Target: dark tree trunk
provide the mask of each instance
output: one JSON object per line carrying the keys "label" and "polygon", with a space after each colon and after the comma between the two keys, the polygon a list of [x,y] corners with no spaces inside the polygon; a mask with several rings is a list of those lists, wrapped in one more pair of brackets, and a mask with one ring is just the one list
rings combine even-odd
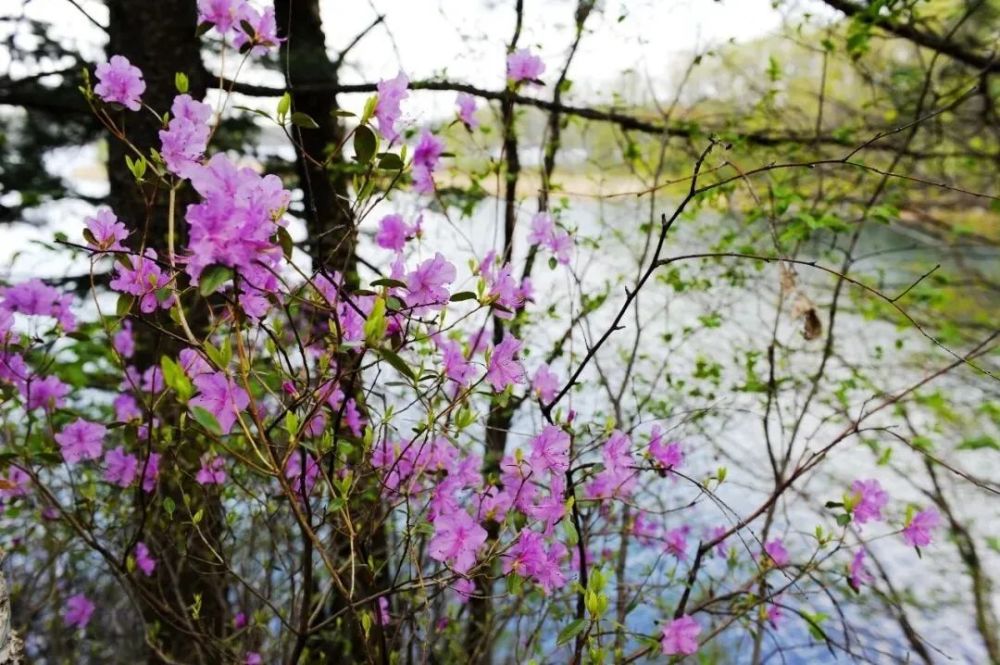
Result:
{"label": "dark tree trunk", "polygon": [[[311,90],[304,83],[337,84],[340,61],[329,58],[318,0],[276,0],[275,5],[279,34],[284,38],[281,53],[292,101],[292,111],[309,115],[319,127],[311,129],[292,127],[297,157],[296,168],[304,200],[309,254],[313,264],[313,271],[329,275],[335,272],[342,274],[344,287],[351,289],[358,286],[356,255],[357,233],[349,198],[350,166],[345,163],[340,148],[346,133],[336,114],[338,106],[334,93]],[[309,625],[302,625],[291,661],[296,663],[307,646],[311,653],[321,653],[330,662],[347,657],[351,662],[374,661],[381,651],[384,661],[386,638],[377,624],[373,626],[368,640],[350,612],[344,612],[353,600],[335,593],[326,609],[327,616],[338,613],[343,619],[319,634],[313,634]],[[355,501],[351,508],[354,524],[363,525],[364,530],[356,535],[355,563],[358,576],[354,599],[369,597],[387,584],[366,562],[386,560],[385,532],[381,525],[381,505],[377,499]],[[357,355],[342,354],[337,357],[343,394],[359,398],[360,381]],[[342,536],[329,544],[338,562],[346,562],[351,555],[350,543]],[[301,617],[311,616],[318,597],[307,600],[299,611]],[[339,415],[333,415],[331,426],[342,430],[344,426]],[[358,493],[378,497],[377,487]],[[360,468],[364,460],[356,459],[356,468]],[[321,624],[325,618],[322,614],[315,621]],[[364,609],[377,612],[375,605]]]}
{"label": "dark tree trunk", "polygon": [[[157,495],[149,496],[136,489],[136,503],[144,502],[142,522],[132,540],[143,539],[160,559],[155,573],[149,580],[136,578],[146,623],[156,627],[149,662],[217,663],[226,660],[221,640],[227,631],[226,567],[218,558],[225,516],[218,495],[204,490],[192,480],[200,464],[202,445],[187,443],[179,446],[177,434],[169,446],[155,438],[139,442],[143,460],[151,450],[163,454]],[[175,74],[182,71],[189,78],[189,94],[200,100],[207,90],[208,75],[201,60],[200,41],[196,34],[197,12],[195,0],[141,3],[124,0],[109,0],[109,55],[123,55],[142,71],[147,87],[141,99],[161,115],[169,110],[176,93]],[[151,247],[162,257],[167,255],[168,198],[166,189],[152,180],[140,187],[124,164],[128,146],[112,137],[109,144],[108,165],[112,205],[116,213],[133,231],[132,248]],[[176,358],[181,346],[170,337],[141,324],[134,326],[137,346],[136,365],[142,369],[158,363],[162,354]],[[150,148],[159,148],[160,121],[145,109],[119,114],[115,121],[123,125],[131,143],[148,155]],[[178,236],[174,247],[183,247],[184,209],[195,197],[190,188],[182,188],[177,195],[175,224]],[[173,520],[159,508],[166,497],[173,499],[179,513],[202,511],[202,519],[195,530],[184,520]],[[180,333],[165,311],[152,314],[158,326]],[[204,316],[192,311],[187,316],[196,333]]]}

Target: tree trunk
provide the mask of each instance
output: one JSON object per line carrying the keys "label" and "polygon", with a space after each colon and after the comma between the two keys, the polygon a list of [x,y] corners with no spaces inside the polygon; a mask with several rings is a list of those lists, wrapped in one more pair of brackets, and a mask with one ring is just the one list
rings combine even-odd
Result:
{"label": "tree trunk", "polygon": [[[191,481],[200,465],[201,445],[164,445],[155,438],[141,443],[143,461],[150,450],[163,454],[158,494],[146,497],[137,489],[137,502],[149,501],[134,540],[145,540],[160,561],[153,577],[135,582],[143,588],[136,596],[144,600],[143,613],[147,623],[156,625],[155,648],[150,651],[149,662],[217,663],[225,661],[222,639],[227,631],[226,568],[213,551],[219,552],[225,517],[218,494],[206,492]],[[196,99],[203,99],[209,78],[201,59],[195,0],[136,4],[127,0],[107,0],[109,11],[109,34],[108,55],[123,55],[142,71],[146,86],[142,101],[161,115],[169,110],[176,93],[175,74],[182,71],[189,78],[189,94]],[[152,247],[162,258],[167,252],[168,207],[167,191],[151,182],[140,187],[124,164],[128,146],[112,137],[108,152],[108,169],[113,209],[132,231],[131,248]],[[134,361],[141,370],[158,363],[162,354],[175,358],[181,347],[176,341],[141,324],[135,328],[137,353]],[[138,112],[121,112],[115,120],[123,125],[131,143],[147,154],[150,148],[159,148],[161,123],[145,109]],[[184,247],[183,211],[196,197],[189,186],[177,191],[175,247]],[[169,496],[180,511],[202,512],[203,518],[196,530],[156,508]],[[156,325],[180,332],[164,311],[148,315],[156,318]],[[205,316],[194,311],[187,316],[196,334]]]}

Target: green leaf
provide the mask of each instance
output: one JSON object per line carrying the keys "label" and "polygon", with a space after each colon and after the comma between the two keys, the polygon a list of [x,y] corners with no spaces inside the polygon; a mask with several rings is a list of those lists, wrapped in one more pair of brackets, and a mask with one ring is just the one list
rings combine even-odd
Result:
{"label": "green leaf", "polygon": [[176,508],[176,503],[172,498],[168,496],[163,499],[162,504],[165,511],[171,518]]}
{"label": "green leaf", "polygon": [[373,281],[369,284],[374,287],[389,287],[406,288],[407,284],[404,282],[399,280],[387,278],[382,278]]}
{"label": "green leaf", "polygon": [[175,75],[175,86],[178,92],[182,94],[187,93],[189,89],[189,82],[188,78],[186,74],[182,72],[176,72]]}
{"label": "green leaf", "polygon": [[368,164],[372,159],[376,151],[377,145],[377,139],[373,131],[367,125],[360,125],[355,131],[353,142],[355,153],[355,158],[359,163]]}
{"label": "green leaf", "polygon": [[587,624],[587,619],[576,619],[569,624],[559,632],[557,639],[557,646],[560,646],[575,638],[577,635],[581,633]]}
{"label": "green leaf", "polygon": [[1000,443],[995,439],[987,435],[982,435],[977,437],[965,439],[957,446],[957,450],[978,450],[985,449],[1000,450]]}
{"label": "green leaf", "polygon": [[371,312],[365,322],[363,327],[366,343],[370,346],[374,347],[379,345],[384,337],[387,329],[387,322],[385,317],[386,305],[384,298],[378,297],[375,301]]}
{"label": "green leaf", "polygon": [[319,125],[312,117],[305,113],[296,111],[291,116],[291,120],[293,124],[301,128],[310,129],[318,129]]}
{"label": "green leaf", "polygon": [[398,171],[404,169],[404,164],[402,159],[394,153],[384,153],[379,156],[379,161],[378,166],[380,169]]}
{"label": "green leaf", "polygon": [[278,244],[281,246],[285,260],[291,260],[294,247],[294,243],[289,233],[285,227],[278,227],[276,234]]}
{"label": "green leaf", "polygon": [[291,98],[290,93],[286,91],[279,100],[277,108],[278,119],[283,121],[283,119],[289,112],[291,105]]}
{"label": "green leaf", "polygon": [[127,294],[123,294],[118,297],[116,308],[116,315],[120,317],[126,316],[130,311],[135,300],[134,296]]}
{"label": "green leaf", "polygon": [[229,268],[224,266],[214,265],[209,267],[201,274],[199,286],[199,293],[206,297],[214,293],[221,285],[229,280],[233,277],[233,271]]}
{"label": "green leaf", "polygon": [[476,293],[469,291],[463,291],[461,292],[457,292],[451,295],[450,300],[452,302],[459,302],[469,300],[477,299],[478,297]]}
{"label": "green leaf", "polygon": [[203,427],[211,433],[217,436],[221,436],[222,432],[221,427],[214,415],[202,407],[198,406],[193,406],[192,411],[195,420]]}
{"label": "green leaf", "polygon": [[399,355],[392,351],[387,349],[377,349],[377,353],[382,357],[393,367],[402,374],[411,379],[415,378],[414,372]]}
{"label": "green leaf", "polygon": [[175,391],[182,402],[186,402],[193,394],[194,390],[190,380],[185,373],[179,364],[169,357],[165,355],[161,357],[161,367],[163,374],[165,384],[170,388]]}

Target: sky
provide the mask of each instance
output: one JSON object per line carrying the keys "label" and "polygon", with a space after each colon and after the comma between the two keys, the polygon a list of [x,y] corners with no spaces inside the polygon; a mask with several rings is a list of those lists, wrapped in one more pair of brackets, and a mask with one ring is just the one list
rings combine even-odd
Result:
{"label": "sky", "polygon": [[[345,83],[377,80],[390,77],[402,68],[412,79],[441,76],[495,89],[503,86],[505,46],[514,28],[514,0],[320,0],[330,52],[338,52],[379,15],[386,16],[384,23],[370,32],[353,50],[342,78]],[[577,93],[594,102],[621,88],[623,75],[633,71],[632,79],[667,94],[672,78],[688,64],[693,54],[732,40],[749,41],[779,29],[783,14],[768,0],[599,0],[569,76]],[[99,23],[107,23],[107,11],[101,0],[5,0],[0,3],[0,16],[24,15],[53,24],[54,34],[95,62],[102,60],[104,37],[87,15]],[[549,66],[544,79],[555,80],[572,39],[576,0],[525,0],[524,25],[520,44],[538,53]],[[410,111],[416,119],[425,114],[440,115],[443,95],[415,96]],[[262,78],[244,73],[240,78],[281,85],[278,74]],[[0,48],[0,72],[9,66]],[[264,6],[264,0],[251,0],[255,5]],[[8,28],[0,22],[0,34]]]}

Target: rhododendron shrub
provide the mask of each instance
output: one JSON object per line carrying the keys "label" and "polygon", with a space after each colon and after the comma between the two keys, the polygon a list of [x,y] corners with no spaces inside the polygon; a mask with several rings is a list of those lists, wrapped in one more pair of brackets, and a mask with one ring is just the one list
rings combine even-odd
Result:
{"label": "rhododendron shrub", "polygon": [[[169,237],[157,252],[133,221],[104,208],[81,222],[68,248],[113,273],[106,292],[85,300],[34,279],[0,288],[0,384],[4,397],[3,505],[5,525],[22,525],[21,551],[58,536],[76,562],[61,583],[65,601],[59,619],[69,631],[87,632],[113,606],[133,602],[143,616],[141,641],[157,646],[161,624],[182,622],[204,649],[206,662],[288,662],[315,643],[334,644],[353,662],[398,662],[415,650],[454,662],[469,634],[489,635],[491,650],[512,662],[628,662],[736,649],[749,636],[784,630],[841,649],[824,622],[832,589],[862,594],[876,580],[866,544],[893,539],[917,567],[921,548],[934,547],[944,521],[934,508],[892,496],[866,468],[831,496],[801,496],[823,517],[786,516],[775,508],[838,447],[846,447],[864,419],[897,403],[910,387],[840,420],[844,429],[777,471],[773,488],[741,506],[724,499],[728,470],[702,451],[699,431],[657,407],[606,399],[603,375],[594,371],[595,352],[622,324],[598,320],[573,353],[549,353],[547,307],[557,299],[581,299],[574,264],[587,249],[569,210],[520,215],[525,248],[488,247],[479,253],[438,246],[423,237],[444,222],[437,197],[447,146],[434,129],[407,126],[408,77],[402,72],[381,82],[350,130],[377,146],[354,154],[356,224],[372,233],[375,262],[352,276],[296,259],[287,214],[294,195],[282,180],[210,145],[218,119],[210,105],[178,91],[155,145],[136,145],[136,179],[170,192]],[[177,550],[191,546],[214,517],[195,507],[206,496],[218,497],[224,534],[209,551],[225,568],[229,621],[220,635],[199,626],[202,599],[175,588],[189,612],[171,616],[158,600]],[[126,114],[142,108],[143,73],[116,55],[98,67],[85,97],[100,118],[128,141]],[[274,13],[239,2],[202,1],[200,19],[251,58],[278,46]],[[717,145],[707,138],[686,196],[649,229],[657,252],[622,296],[625,308],[669,255],[660,252],[671,226],[697,197],[699,169]],[[522,48],[506,59],[510,88],[538,84],[546,65]],[[502,409],[517,410],[504,450],[490,448],[492,417]],[[456,100],[462,125],[476,132],[475,101],[465,93]],[[293,120],[282,104],[266,120],[287,129]],[[183,535],[172,540],[149,530],[167,520]],[[67,355],[88,352],[85,369],[70,373]],[[268,541],[273,560],[263,561],[253,544]],[[415,201],[425,218],[392,207]],[[526,269],[527,254],[552,260]]]}

